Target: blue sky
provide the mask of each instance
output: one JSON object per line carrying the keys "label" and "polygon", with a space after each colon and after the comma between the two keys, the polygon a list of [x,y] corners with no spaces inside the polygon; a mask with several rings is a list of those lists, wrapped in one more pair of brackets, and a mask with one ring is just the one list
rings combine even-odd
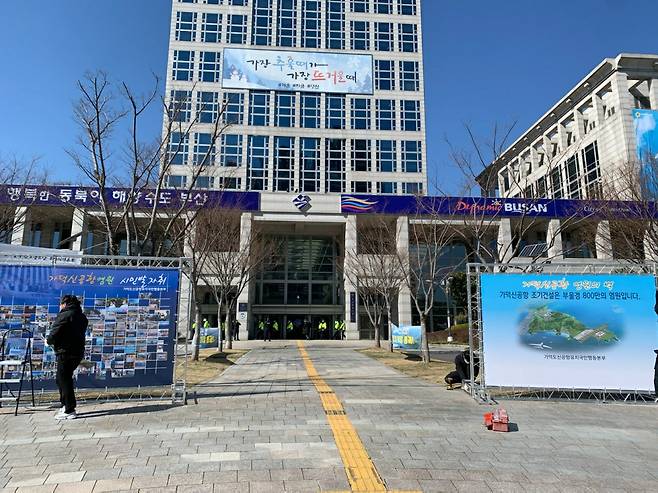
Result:
{"label": "blue sky", "polygon": [[[550,6],[536,7],[526,0],[487,1],[423,0],[428,149],[428,164],[431,182],[440,181],[448,192],[459,193],[459,178],[450,163],[447,139],[459,148],[468,146],[463,124],[469,123],[484,141],[494,123],[505,125],[516,122],[515,138],[605,57],[612,57],[621,52],[658,53],[658,37],[655,26],[645,20],[658,19],[658,2],[651,0],[554,0]],[[75,181],[80,178],[64,149],[74,146],[78,131],[72,117],[72,106],[76,98],[76,80],[89,70],[104,69],[116,80],[125,81],[138,92],[147,92],[153,82],[152,73],[165,77],[170,10],[170,0],[69,0],[65,1],[22,0],[14,2],[4,2],[0,19],[0,51],[3,61],[0,85],[0,156],[28,159],[38,155],[57,180]],[[154,139],[161,130],[161,114],[153,110],[144,128]]]}

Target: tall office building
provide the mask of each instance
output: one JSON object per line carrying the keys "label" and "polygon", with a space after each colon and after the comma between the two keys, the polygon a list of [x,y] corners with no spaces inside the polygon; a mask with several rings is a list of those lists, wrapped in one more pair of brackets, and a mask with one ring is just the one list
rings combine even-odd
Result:
{"label": "tall office building", "polygon": [[174,132],[170,145],[179,150],[167,181],[172,188],[190,185],[190,168],[209,150],[212,124],[219,117],[228,125],[213,150],[211,164],[197,182],[196,187],[272,192],[413,194],[427,190],[424,115],[424,94],[420,0],[173,0],[166,93],[170,101],[182,101],[177,118],[187,122],[199,122],[187,137]]}

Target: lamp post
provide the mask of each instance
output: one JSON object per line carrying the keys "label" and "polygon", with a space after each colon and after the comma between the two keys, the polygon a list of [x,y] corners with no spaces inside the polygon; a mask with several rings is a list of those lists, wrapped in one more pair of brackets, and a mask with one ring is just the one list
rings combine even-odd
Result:
{"label": "lamp post", "polygon": [[447,325],[448,335],[446,339],[448,343],[452,343],[454,339],[451,333],[451,321],[450,298],[450,283],[453,278],[452,276],[447,276],[441,281],[441,285],[443,286],[446,297],[446,305]]}

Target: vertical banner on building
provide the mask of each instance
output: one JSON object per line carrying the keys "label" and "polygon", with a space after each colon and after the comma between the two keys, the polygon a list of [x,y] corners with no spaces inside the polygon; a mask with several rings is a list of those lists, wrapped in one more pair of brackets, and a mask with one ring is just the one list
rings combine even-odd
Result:
{"label": "vertical banner on building", "polygon": [[486,382],[487,386],[594,389],[648,390],[653,389],[654,349],[658,347],[657,320],[654,310],[655,296],[655,281],[653,275],[566,275],[484,274],[481,278],[483,336]]}
{"label": "vertical banner on building", "polygon": [[[116,269],[85,267],[64,267],[21,265],[0,265],[0,330],[11,330],[10,334],[20,336],[23,328],[33,333],[33,359],[35,383],[36,388],[55,388],[56,361],[54,351],[44,341],[59,310],[59,300],[63,294],[74,294],[81,300],[84,312],[89,320],[84,359],[77,373],[77,386],[83,388],[128,387],[170,385],[173,381],[174,346],[176,330],[179,278],[179,271],[174,269]],[[18,357],[26,341],[19,338],[12,339],[12,356]]]}
{"label": "vertical banner on building", "polygon": [[350,292],[350,323],[356,323],[357,321],[357,300],[356,296],[357,296],[356,292]]}
{"label": "vertical banner on building", "polygon": [[361,55],[305,51],[290,51],[257,49],[225,48],[224,53],[222,81],[222,88],[294,91],[325,93],[360,94],[373,94],[373,59],[371,55]]}
{"label": "vertical banner on building", "polygon": [[637,109],[633,109],[633,118],[636,141],[637,157],[641,165],[643,180],[646,188],[646,192],[650,193],[650,198],[654,198],[658,192],[658,176],[656,176],[658,160],[658,111]]}

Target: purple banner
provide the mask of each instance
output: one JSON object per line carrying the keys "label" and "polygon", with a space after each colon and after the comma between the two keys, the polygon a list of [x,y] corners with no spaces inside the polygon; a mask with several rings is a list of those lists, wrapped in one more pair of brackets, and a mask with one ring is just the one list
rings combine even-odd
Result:
{"label": "purple banner", "polygon": [[517,217],[544,217],[548,218],[589,217],[601,219],[657,217],[655,204],[651,203],[574,200],[469,197],[426,197],[404,196],[360,195],[341,195],[341,212],[345,214],[371,214],[375,213],[392,214],[427,214],[469,216],[488,216],[512,218]]}
{"label": "purple banner", "polygon": [[[233,207],[246,211],[255,212],[260,209],[260,194],[256,192],[222,191],[212,190],[195,190],[163,189],[157,194],[153,191],[145,191],[136,193],[132,200],[136,208],[151,208],[156,202],[159,208],[170,208],[176,209],[186,203],[191,207],[210,207],[214,206]],[[92,187],[18,185],[0,185],[0,204],[5,205],[13,204],[21,206],[36,205],[54,206],[97,207],[100,202],[100,193],[98,188]],[[109,205],[119,207],[125,205],[130,196],[130,190],[123,188],[107,188],[106,193],[106,200]]]}

